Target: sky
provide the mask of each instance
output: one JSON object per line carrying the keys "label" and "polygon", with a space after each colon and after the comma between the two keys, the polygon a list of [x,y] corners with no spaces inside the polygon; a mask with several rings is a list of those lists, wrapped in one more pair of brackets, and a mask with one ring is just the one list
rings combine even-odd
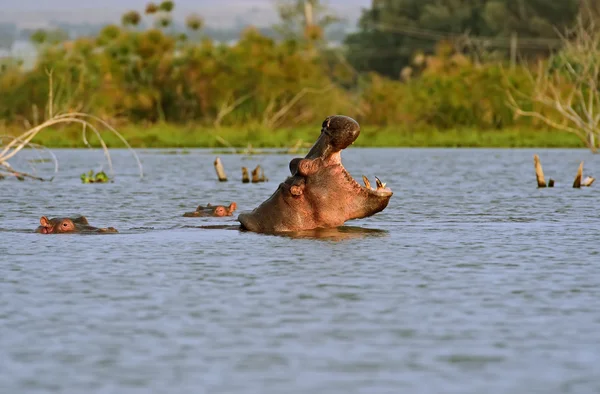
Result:
{"label": "sky", "polygon": [[[17,0],[0,0],[1,7],[5,10],[26,10],[33,11],[41,9],[66,9],[70,8],[79,9],[103,7],[128,8],[142,8],[150,1],[146,0],[99,0],[95,1],[85,0]],[[191,8],[203,6],[215,6],[226,7],[237,6],[242,7],[250,5],[263,6],[271,6],[274,0],[174,0],[177,7],[182,7]],[[324,3],[337,7],[366,7],[370,5],[371,0],[324,0]],[[160,2],[160,0],[155,0],[155,4]]]}
{"label": "sky", "polygon": [[[133,9],[142,11],[150,0],[0,0],[0,22],[15,22],[19,25],[31,25],[47,23],[51,20],[68,21],[75,23],[85,23],[118,22],[123,12]],[[185,15],[194,12],[203,15],[207,24],[215,26],[232,24],[238,17],[254,20],[256,25],[271,23],[276,16],[273,9],[274,0],[174,0],[176,5],[174,15],[175,19],[183,19]],[[369,7],[372,0],[324,0],[323,2],[344,16],[352,19],[359,16],[361,7]],[[160,0],[153,0],[158,4]]]}

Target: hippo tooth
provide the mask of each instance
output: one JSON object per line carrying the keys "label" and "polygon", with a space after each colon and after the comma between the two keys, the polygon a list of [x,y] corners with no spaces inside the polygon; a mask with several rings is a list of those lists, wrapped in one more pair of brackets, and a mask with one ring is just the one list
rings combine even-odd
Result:
{"label": "hippo tooth", "polygon": [[362,178],[366,188],[371,189],[371,185],[370,182],[367,177],[363,175]]}
{"label": "hippo tooth", "polygon": [[382,183],[378,177],[374,177],[376,178],[377,188],[377,189],[381,189],[385,188],[386,184],[387,183]]}

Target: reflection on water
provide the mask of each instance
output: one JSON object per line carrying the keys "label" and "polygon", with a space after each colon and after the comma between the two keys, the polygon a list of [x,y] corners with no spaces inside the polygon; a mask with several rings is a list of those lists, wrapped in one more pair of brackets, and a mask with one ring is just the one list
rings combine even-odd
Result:
{"label": "reflection on water", "polygon": [[[384,230],[359,227],[355,226],[342,226],[337,228],[317,229],[294,232],[283,232],[271,234],[260,234],[267,236],[277,236],[295,239],[308,239],[330,241],[339,241],[372,237],[382,237],[388,235],[388,231]],[[202,225],[194,226],[186,225],[181,228],[192,228],[210,230],[236,230],[244,233],[249,232],[239,225],[221,225],[215,224],[213,225]]]}
{"label": "reflection on water", "polygon": [[[127,151],[112,152],[117,175],[112,184],[82,184],[78,175],[90,169],[99,170],[103,152],[56,150],[61,169],[54,182],[0,181],[0,393],[8,393],[308,393],[600,393],[600,245],[599,185],[579,190],[570,188],[536,189],[531,150],[349,149],[343,153],[344,165],[354,177],[378,175],[395,193],[386,209],[371,217],[349,222],[340,228],[272,236],[241,231],[236,218],[181,218],[189,208],[215,201],[235,201],[240,211],[250,210],[269,197],[289,172],[290,155],[221,156],[230,181],[218,182],[213,169],[214,153],[200,149],[169,155],[150,150],[141,154],[147,179],[139,180],[135,163]],[[91,223],[115,226],[120,232],[109,237],[47,236],[33,233],[42,214],[58,217],[85,215]],[[592,174],[600,158],[583,150],[535,150],[544,158],[544,168],[556,179],[570,179],[582,159]],[[243,184],[237,169],[260,165],[270,174],[268,183]]]}
{"label": "reflection on water", "polygon": [[371,237],[383,237],[388,235],[388,231],[384,230],[374,229],[352,226],[342,226],[337,228],[319,229],[291,232],[277,233],[276,235],[285,237],[301,239],[309,239],[331,241],[340,241]]}

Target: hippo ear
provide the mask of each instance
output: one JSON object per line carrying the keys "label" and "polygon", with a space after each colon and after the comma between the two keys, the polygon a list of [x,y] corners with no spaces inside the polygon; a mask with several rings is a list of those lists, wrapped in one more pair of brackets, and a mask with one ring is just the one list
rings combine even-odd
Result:
{"label": "hippo ear", "polygon": [[298,166],[301,160],[303,160],[303,158],[295,158],[291,160],[289,164],[289,168],[291,175],[296,175],[296,174],[298,170]]}
{"label": "hippo ear", "polygon": [[49,220],[46,216],[42,216],[40,219],[40,225],[43,227],[50,227],[51,225]]}
{"label": "hippo ear", "polygon": [[234,202],[233,202],[229,205],[228,209],[230,213],[234,212],[237,208],[237,204]]}
{"label": "hippo ear", "polygon": [[71,220],[73,221],[71,222],[78,224],[85,225],[89,225],[89,223],[86,217],[84,216],[80,216]]}

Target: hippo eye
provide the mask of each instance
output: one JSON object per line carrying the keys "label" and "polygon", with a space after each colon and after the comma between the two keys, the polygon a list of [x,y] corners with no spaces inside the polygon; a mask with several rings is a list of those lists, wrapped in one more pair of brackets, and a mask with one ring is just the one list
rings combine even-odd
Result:
{"label": "hippo eye", "polygon": [[61,225],[64,227],[68,227],[68,223],[65,222]]}

